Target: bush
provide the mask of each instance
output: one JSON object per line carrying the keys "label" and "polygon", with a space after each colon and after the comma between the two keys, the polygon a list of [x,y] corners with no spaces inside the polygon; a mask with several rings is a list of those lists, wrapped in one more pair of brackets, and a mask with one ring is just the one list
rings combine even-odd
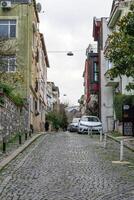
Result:
{"label": "bush", "polygon": [[[15,94],[13,93],[14,89],[12,86],[2,83],[0,83],[0,90],[2,90],[5,95],[6,93],[7,97],[11,98],[11,99],[17,106],[21,106],[24,105],[24,98],[22,98],[22,96],[18,93],[19,94]],[[0,101],[0,103],[3,103],[3,98],[1,98]]]}
{"label": "bush", "polygon": [[64,112],[64,115],[63,113],[53,112],[49,112],[46,117],[49,122],[51,122],[52,125],[55,130],[58,130],[59,128],[66,129],[67,127],[67,118]]}

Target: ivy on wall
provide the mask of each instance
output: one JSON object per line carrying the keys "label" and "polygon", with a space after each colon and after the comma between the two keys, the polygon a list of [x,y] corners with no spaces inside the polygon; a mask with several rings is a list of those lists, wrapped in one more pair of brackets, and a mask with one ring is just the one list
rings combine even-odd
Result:
{"label": "ivy on wall", "polygon": [[[18,93],[14,93],[14,88],[12,86],[2,83],[0,83],[0,89],[1,93],[5,94],[5,95],[11,99],[17,106],[23,106],[25,102],[24,99],[25,98],[21,98],[23,97]],[[3,96],[0,96],[0,103],[3,104],[4,104],[4,100]]]}
{"label": "ivy on wall", "polygon": [[127,95],[121,94],[117,94],[114,96],[113,105],[114,103],[114,108],[116,116],[116,119],[120,121],[122,121],[122,107],[125,103],[126,104],[134,105],[134,95]]}

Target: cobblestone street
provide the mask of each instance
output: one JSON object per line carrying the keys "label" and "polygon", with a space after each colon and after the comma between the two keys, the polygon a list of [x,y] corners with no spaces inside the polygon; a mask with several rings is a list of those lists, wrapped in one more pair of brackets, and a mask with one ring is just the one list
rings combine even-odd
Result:
{"label": "cobblestone street", "polygon": [[0,173],[0,200],[134,200],[134,153],[129,150],[125,149],[125,160],[129,159],[130,165],[112,164],[112,160],[119,160],[119,144],[113,141],[109,141],[107,149],[104,149],[102,145],[99,142],[99,136],[94,136],[91,138],[87,135],[81,135],[74,133],[63,132],[59,133],[53,133],[46,135],[44,135],[38,139],[3,170]]}

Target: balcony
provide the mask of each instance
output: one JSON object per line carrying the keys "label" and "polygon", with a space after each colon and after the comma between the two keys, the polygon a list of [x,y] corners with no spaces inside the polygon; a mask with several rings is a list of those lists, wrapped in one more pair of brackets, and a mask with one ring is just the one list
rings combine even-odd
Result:
{"label": "balcony", "polygon": [[107,72],[104,74],[106,82],[106,86],[111,87],[117,87],[119,84],[119,77],[115,78],[111,78],[108,74]]}
{"label": "balcony", "polygon": [[108,26],[109,28],[113,28],[115,25],[120,15],[122,10],[122,6],[120,6],[120,2],[118,1],[115,2],[115,3],[112,11],[109,19]]}

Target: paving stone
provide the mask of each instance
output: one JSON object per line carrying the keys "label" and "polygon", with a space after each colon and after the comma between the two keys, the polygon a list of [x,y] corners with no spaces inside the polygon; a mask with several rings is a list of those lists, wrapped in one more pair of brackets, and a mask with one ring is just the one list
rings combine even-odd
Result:
{"label": "paving stone", "polygon": [[[99,142],[99,137],[95,135],[92,139],[87,135],[81,135],[73,133],[64,132],[48,134],[46,138],[43,136],[34,143],[20,155],[3,170],[0,176],[1,184],[3,188],[0,195],[0,200],[16,199],[21,200],[130,200],[134,199],[134,163],[133,152],[125,149],[125,159],[129,159],[131,165],[118,165],[112,164],[112,160],[116,160],[119,159],[119,144],[110,140],[108,142],[107,149],[102,148],[102,146]],[[4,181],[10,176],[11,176],[8,182]],[[20,164],[23,158],[25,162],[20,165]]]}

